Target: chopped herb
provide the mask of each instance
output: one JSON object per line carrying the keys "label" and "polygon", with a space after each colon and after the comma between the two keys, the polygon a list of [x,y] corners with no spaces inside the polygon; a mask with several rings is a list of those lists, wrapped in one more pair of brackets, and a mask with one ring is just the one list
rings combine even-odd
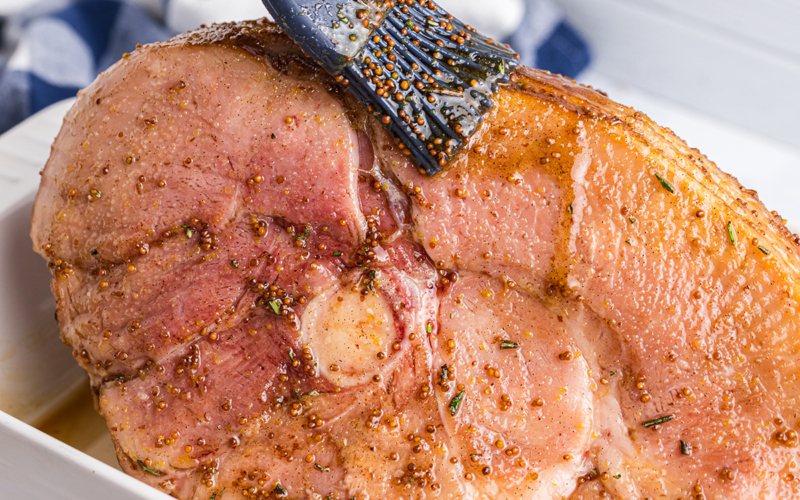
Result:
{"label": "chopped herb", "polygon": [[276,494],[277,495],[281,497],[285,496],[289,493],[279,484],[277,484],[273,490]]}
{"label": "chopped herb", "polygon": [[669,416],[662,417],[648,421],[642,423],[642,426],[647,428],[662,424],[668,422],[676,417],[673,415],[667,415]]}
{"label": "chopped herb", "polygon": [[162,475],[162,472],[154,469],[146,465],[143,461],[139,460],[137,460],[138,465],[146,472],[155,476],[159,476]]}
{"label": "chopped herb", "polygon": [[308,225],[305,225],[304,230],[304,234],[300,236],[297,236],[296,240],[305,240],[309,235],[310,234],[309,227]]}
{"label": "chopped herb", "polygon": [[293,389],[293,394],[296,400],[301,400],[301,395],[298,389]]}
{"label": "chopped herb", "polygon": [[772,252],[768,249],[760,245],[759,244],[757,248],[766,255],[770,255],[771,253]]}
{"label": "chopped herb", "polygon": [[426,332],[430,334],[430,332],[431,334],[433,329],[431,321],[426,324]]}
{"label": "chopped herb", "polygon": [[590,471],[590,474],[594,476],[597,476],[598,475],[598,471],[595,469],[594,469]]}
{"label": "chopped herb", "polygon": [[414,482],[415,480],[415,478],[413,477],[409,477],[409,482]]}
{"label": "chopped herb", "polygon": [[619,474],[617,474],[613,476],[615,479],[620,479],[621,475]]}
{"label": "chopped herb", "polygon": [[732,222],[728,222],[727,226],[727,230],[728,234],[731,244],[735,246],[737,242],[737,238],[736,234],[735,229],[733,226]]}
{"label": "chopped herb", "polygon": [[614,376],[617,374],[613,371],[611,371],[610,374],[610,376]]}
{"label": "chopped herb", "polygon": [[506,74],[505,73],[505,60],[501,60],[501,62],[499,68],[499,73],[502,75]]}
{"label": "chopped herb", "polygon": [[664,188],[669,192],[673,194],[675,193],[675,190],[673,186],[663,177],[657,172],[653,171],[654,174]]}
{"label": "chopped herb", "polygon": [[227,488],[223,488],[219,493],[220,494],[214,493],[210,498],[210,500],[217,500],[221,498],[224,493],[226,489]]}
{"label": "chopped herb", "polygon": [[630,223],[635,223],[636,221],[636,219],[631,217],[632,218],[629,218]]}
{"label": "chopped herb", "polygon": [[237,261],[235,260],[231,260],[231,264],[233,267],[238,269],[239,267],[239,265]]}
{"label": "chopped herb", "polygon": [[320,394],[319,391],[318,391],[314,389],[306,394],[308,396],[313,396],[311,397],[317,396]]}
{"label": "chopped herb", "polygon": [[294,361],[295,359],[295,357],[292,349],[290,349],[288,353],[288,355],[291,361]]}
{"label": "chopped herb", "polygon": [[691,444],[682,440],[680,440],[680,444],[681,454],[689,456],[692,455],[692,448]]}
{"label": "chopped herb", "polygon": [[342,252],[335,252],[334,251],[333,256],[339,257],[337,256],[341,256],[343,255]]}
{"label": "chopped herb", "polygon": [[276,135],[273,133],[272,132],[271,137],[272,139],[276,139]]}
{"label": "chopped herb", "polygon": [[376,277],[376,271],[374,270],[370,270],[368,273],[368,277],[372,279],[375,279]]}
{"label": "chopped herb", "polygon": [[502,350],[513,349],[517,349],[519,346],[519,344],[515,342],[508,340],[502,340],[500,344],[500,349]]}
{"label": "chopped herb", "polygon": [[441,367],[441,373],[440,378],[442,383],[446,382],[448,380],[449,376],[449,368],[446,364]]}
{"label": "chopped herb", "polygon": [[329,472],[330,469],[327,467],[325,467],[318,463],[315,463],[315,468],[316,468],[322,472]]}
{"label": "chopped herb", "polygon": [[[280,302],[277,300],[272,300],[268,302],[268,303],[271,309],[276,315],[280,315]],[[290,350],[290,358],[294,359],[293,358],[293,352],[292,354]]]}
{"label": "chopped herb", "polygon": [[629,240],[631,239],[626,239],[625,242],[626,243],[629,245],[632,245],[631,241]]}
{"label": "chopped herb", "polygon": [[186,234],[187,238],[191,238],[193,236],[194,230],[190,228],[186,230]]}
{"label": "chopped herb", "polygon": [[227,340],[229,340],[233,338],[234,336],[235,335],[230,335]]}
{"label": "chopped herb", "polygon": [[465,393],[464,389],[453,397],[449,405],[451,416],[455,416],[459,409],[463,400]]}
{"label": "chopped herb", "polygon": [[575,213],[573,211],[573,206],[571,203],[568,207],[568,210],[570,214],[571,214]]}

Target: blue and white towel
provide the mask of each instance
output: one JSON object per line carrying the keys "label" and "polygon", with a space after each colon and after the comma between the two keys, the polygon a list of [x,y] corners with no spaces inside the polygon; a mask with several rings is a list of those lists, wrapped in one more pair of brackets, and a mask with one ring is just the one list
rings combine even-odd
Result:
{"label": "blue and white towel", "polygon": [[[31,0],[28,9],[7,13],[0,7],[0,134],[30,115],[62,99],[74,96],[78,90],[90,84],[98,74],[140,43],[144,44],[168,39],[176,33],[194,28],[200,24],[260,17],[267,14],[259,0]],[[520,54],[524,64],[574,77],[589,64],[589,49],[581,38],[566,22],[551,0],[440,0],[440,4],[456,16],[487,34],[510,43]]]}

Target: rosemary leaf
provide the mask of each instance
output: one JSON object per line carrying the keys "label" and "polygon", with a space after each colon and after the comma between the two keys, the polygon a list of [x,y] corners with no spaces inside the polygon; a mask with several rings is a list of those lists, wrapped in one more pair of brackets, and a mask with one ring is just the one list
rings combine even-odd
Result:
{"label": "rosemary leaf", "polygon": [[155,476],[159,476],[162,475],[162,472],[154,469],[146,465],[143,461],[139,460],[137,460],[138,465],[146,472],[150,474]]}
{"label": "rosemary leaf", "polygon": [[642,426],[647,428],[662,424],[668,422],[676,417],[673,415],[670,415],[662,417],[656,419],[650,420],[642,423]]}
{"label": "rosemary leaf", "polygon": [[462,403],[465,393],[464,389],[453,397],[449,405],[451,416],[455,416],[457,413]]}
{"label": "rosemary leaf", "polygon": [[[276,300],[272,300],[268,302],[268,303],[271,309],[276,315],[280,315],[280,311],[279,302]],[[290,350],[290,358],[294,357],[293,356],[293,352],[292,354]]]}
{"label": "rosemary leaf", "polygon": [[673,186],[663,177],[657,172],[653,171],[654,174],[664,188],[665,189],[672,194],[674,194],[675,190]]}
{"label": "rosemary leaf", "polygon": [[734,247],[737,243],[737,237],[735,229],[732,223],[733,222],[728,222],[727,225],[727,232],[731,243]]}
{"label": "rosemary leaf", "polygon": [[517,349],[519,346],[519,344],[515,342],[508,340],[502,340],[500,344],[500,349],[502,350],[513,349]]}

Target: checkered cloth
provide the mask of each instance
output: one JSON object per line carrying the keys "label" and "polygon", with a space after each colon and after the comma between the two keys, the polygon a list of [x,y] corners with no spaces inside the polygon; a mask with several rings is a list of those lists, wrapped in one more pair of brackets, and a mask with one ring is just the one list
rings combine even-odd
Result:
{"label": "checkered cloth", "polygon": [[[4,45],[0,47],[0,134],[32,114],[58,101],[75,95],[78,90],[90,84],[98,74],[119,59],[123,53],[132,51],[138,43],[144,44],[168,39],[176,33],[206,23],[263,16],[267,14],[258,0],[127,0],[39,0],[25,10],[0,19]],[[577,33],[568,25],[550,0],[504,0],[498,3],[481,0],[441,0],[444,7],[450,6],[464,21],[493,36],[502,37],[520,53],[524,64],[575,77],[589,62],[589,50]],[[500,4],[505,4],[508,11],[516,10],[516,19],[508,19]],[[3,65],[2,56],[4,50],[9,59]]]}

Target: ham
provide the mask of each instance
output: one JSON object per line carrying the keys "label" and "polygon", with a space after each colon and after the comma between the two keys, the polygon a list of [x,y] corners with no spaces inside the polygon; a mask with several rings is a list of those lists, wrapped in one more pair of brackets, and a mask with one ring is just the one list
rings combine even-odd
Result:
{"label": "ham", "polygon": [[275,26],[264,20],[208,27],[135,50],[80,93],[53,146],[34,208],[31,238],[51,269],[62,337],[87,372],[124,471],[180,499],[349,498],[587,499],[785,499],[797,497],[800,351],[798,317],[799,238],[748,189],[645,115],[611,101],[602,93],[548,73],[521,67],[497,97],[499,103],[462,155],[437,176],[426,178],[347,92],[307,60]]}

